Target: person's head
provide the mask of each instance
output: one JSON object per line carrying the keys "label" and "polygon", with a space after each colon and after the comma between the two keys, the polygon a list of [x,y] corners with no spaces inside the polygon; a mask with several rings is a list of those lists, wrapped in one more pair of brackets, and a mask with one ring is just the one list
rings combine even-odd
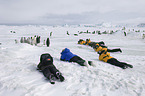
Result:
{"label": "person's head", "polygon": [[53,63],[53,57],[48,53],[44,53],[46,54],[42,54],[40,58],[40,62],[46,62]]}
{"label": "person's head", "polygon": [[92,47],[95,49],[99,48],[99,44],[97,44]]}
{"label": "person's head", "polygon": [[66,48],[62,50],[62,52],[66,52],[71,51],[67,48]]}
{"label": "person's head", "polygon": [[91,43],[90,39],[86,39],[86,44],[87,46],[90,42]]}
{"label": "person's head", "polygon": [[62,50],[62,51],[63,52],[65,49]]}
{"label": "person's head", "polygon": [[72,52],[69,50],[71,49],[66,48],[65,49],[64,48],[60,54],[64,54]]}
{"label": "person's head", "polygon": [[90,40],[91,39],[86,39],[86,42],[89,42]]}
{"label": "person's head", "polygon": [[83,39],[79,39],[78,44],[79,44],[83,41],[85,41]]}

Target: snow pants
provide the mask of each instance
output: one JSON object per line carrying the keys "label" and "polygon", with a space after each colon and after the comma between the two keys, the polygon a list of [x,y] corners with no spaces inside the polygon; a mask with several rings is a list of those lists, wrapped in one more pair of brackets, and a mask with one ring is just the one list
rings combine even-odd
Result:
{"label": "snow pants", "polygon": [[106,62],[112,65],[118,66],[119,67],[124,68],[125,65],[129,65],[127,63],[121,62],[114,58],[112,58],[110,59]]}
{"label": "snow pants", "polygon": [[46,78],[51,79],[49,78],[52,74],[53,75],[56,77],[57,77],[56,74],[56,73],[60,71],[58,70],[57,70],[55,66],[53,65],[49,65],[49,66],[42,70],[43,74]]}
{"label": "snow pants", "polygon": [[77,56],[75,56],[71,58],[69,62],[75,62],[82,66],[86,66],[84,65],[85,59],[84,61],[81,57]]}
{"label": "snow pants", "polygon": [[122,52],[120,48],[115,48],[117,49],[107,49],[108,52]]}

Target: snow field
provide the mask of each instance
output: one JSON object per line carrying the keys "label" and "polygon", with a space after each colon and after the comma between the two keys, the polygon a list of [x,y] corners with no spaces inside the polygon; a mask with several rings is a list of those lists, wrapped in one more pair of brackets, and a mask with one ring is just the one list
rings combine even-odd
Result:
{"label": "snow field", "polygon": [[[137,33],[132,31],[127,33],[129,34],[125,37],[121,28],[103,28],[70,27],[63,27],[57,26],[59,27],[43,26],[34,26],[28,25],[30,26],[0,26],[0,43],[3,43],[0,46],[0,66],[1,64],[0,71],[1,69],[0,78],[0,96],[61,96],[120,96],[145,96],[145,73],[144,69],[145,69],[144,65],[145,57],[145,41],[140,37],[143,32]],[[98,55],[91,47],[83,45],[78,45],[77,42],[80,39],[85,39],[89,38],[93,41],[104,41],[105,43],[110,49],[115,48],[121,48],[123,52],[121,53],[109,53],[120,61],[126,62],[133,65],[135,67],[132,69],[129,68],[124,70],[115,66],[102,62],[98,60]],[[43,74],[36,70],[37,64],[39,63],[40,55],[43,53],[50,53],[54,58],[54,63],[58,69],[62,72],[66,80],[63,82],[56,81],[56,85],[51,85],[46,79]],[[79,64],[60,61],[60,53],[64,48],[68,48],[74,53],[78,55],[86,60],[92,60],[96,66],[96,67],[89,66],[88,68],[77,65]],[[42,45],[44,40],[48,37],[50,37],[50,47],[42,46],[43,47],[37,46],[33,46],[25,43],[21,43],[15,44],[14,39],[20,40],[22,36],[28,37],[29,36],[33,36],[36,35],[41,35],[41,43]],[[104,34],[100,35],[94,34],[80,34],[77,36],[72,35],[78,33],[78,31],[84,31],[88,30],[90,31],[99,30],[103,31],[107,29],[110,30],[120,30],[113,34]],[[11,30],[13,30],[17,33],[10,33]],[[66,34],[67,30],[71,34],[69,35]],[[49,36],[50,32],[52,32],[52,36]]]}

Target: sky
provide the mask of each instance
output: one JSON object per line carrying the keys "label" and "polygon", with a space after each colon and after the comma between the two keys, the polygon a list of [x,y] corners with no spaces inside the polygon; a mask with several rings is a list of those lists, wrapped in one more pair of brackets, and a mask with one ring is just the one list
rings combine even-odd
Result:
{"label": "sky", "polygon": [[145,6],[145,0],[0,0],[0,24],[42,24],[53,25],[72,24],[96,24],[104,22],[115,23],[145,23],[145,10],[144,12]]}

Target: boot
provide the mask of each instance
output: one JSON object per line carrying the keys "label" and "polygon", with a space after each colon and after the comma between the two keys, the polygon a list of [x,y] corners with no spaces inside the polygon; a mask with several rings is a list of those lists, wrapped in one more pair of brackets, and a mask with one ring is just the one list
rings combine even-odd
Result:
{"label": "boot", "polygon": [[56,77],[62,82],[65,80],[63,76],[62,76],[60,72],[56,72]]}
{"label": "boot", "polygon": [[126,64],[128,67],[133,68],[133,66],[129,64]]}
{"label": "boot", "polygon": [[54,75],[50,75],[48,79],[49,79],[51,84],[55,84],[54,77]]}
{"label": "boot", "polygon": [[122,51],[119,47],[119,50],[122,54]]}
{"label": "boot", "polygon": [[88,61],[88,63],[90,66],[94,66],[95,68],[95,64],[91,61]]}
{"label": "boot", "polygon": [[127,67],[129,66],[125,65],[121,68],[124,69],[129,68]]}
{"label": "boot", "polygon": [[84,66],[89,67],[89,65],[86,61],[82,64],[84,64]]}

